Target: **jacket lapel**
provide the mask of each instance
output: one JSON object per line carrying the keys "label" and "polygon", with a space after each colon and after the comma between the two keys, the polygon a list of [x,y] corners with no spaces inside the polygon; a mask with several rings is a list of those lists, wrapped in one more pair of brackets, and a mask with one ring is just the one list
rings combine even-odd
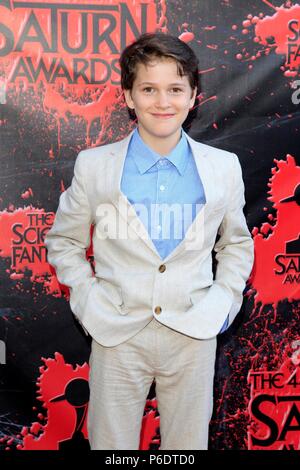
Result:
{"label": "jacket lapel", "polygon": [[[106,170],[107,179],[106,180],[106,194],[121,215],[136,233],[146,244],[152,251],[154,255],[162,260],[152,241],[146,228],[138,216],[133,206],[128,200],[126,196],[121,190],[121,180],[129,142],[134,131],[132,131],[127,137],[113,144],[110,154],[109,161]],[[206,146],[197,142],[190,137],[183,131],[188,139],[204,189],[206,203],[200,210],[192,223],[187,230],[184,238],[177,246],[164,260],[165,261],[178,256],[185,248],[195,249],[201,245],[203,234],[203,230],[198,229],[202,227],[205,208],[210,206],[210,204],[213,199],[213,179],[212,168],[206,156],[208,151]]]}
{"label": "jacket lapel", "polygon": [[121,180],[126,156],[129,143],[134,130],[126,137],[113,145],[113,148],[110,153],[109,162],[106,171],[107,175],[106,184],[106,194],[118,211],[121,216],[125,219],[128,225],[135,231],[137,236],[143,240],[157,258],[161,259],[150,237],[146,228],[138,216],[133,205],[128,200],[125,194],[121,190]]}
{"label": "jacket lapel", "polygon": [[213,189],[212,182],[213,180],[212,169],[208,159],[206,158],[208,151],[206,146],[195,141],[184,132],[191,147],[192,153],[196,164],[197,170],[202,182],[205,196],[205,203],[199,211],[191,224],[186,231],[185,236],[173,251],[166,257],[164,261],[168,261],[180,255],[185,250],[197,250],[203,246],[203,240],[204,232],[203,228],[204,220],[204,215],[208,207],[210,207],[213,199]]}

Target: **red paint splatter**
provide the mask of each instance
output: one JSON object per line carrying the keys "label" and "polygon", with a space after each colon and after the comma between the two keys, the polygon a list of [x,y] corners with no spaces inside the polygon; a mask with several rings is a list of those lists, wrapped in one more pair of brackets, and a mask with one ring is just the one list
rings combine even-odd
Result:
{"label": "red paint splatter", "polygon": [[203,106],[205,104],[210,101],[214,101],[217,100],[217,96],[215,95],[208,98],[203,98],[205,97],[201,94],[199,98],[200,100],[199,106]]}
{"label": "red paint splatter", "polygon": [[65,188],[63,180],[61,180],[60,184],[60,188],[61,192],[64,192],[66,188]]}
{"label": "red paint splatter", "polygon": [[[66,363],[63,356],[59,353],[55,353],[55,359],[42,359],[45,365],[40,368],[41,374],[37,382],[39,396],[36,398],[43,403],[43,408],[47,409],[47,416],[38,415],[43,422],[46,418],[46,424],[38,422],[33,423],[30,428],[23,428],[22,433],[24,437],[22,445],[16,446],[20,450],[59,450],[59,442],[70,439],[75,429],[76,421],[76,409],[66,399],[58,402],[51,401],[55,397],[63,395],[67,384],[73,379],[78,378],[88,380],[89,365],[86,363],[81,366],[77,365],[75,368],[71,365]],[[87,429],[85,420],[82,430],[84,437],[87,438]]]}
{"label": "red paint splatter", "polygon": [[[89,377],[89,365],[87,364],[73,366],[66,363],[62,354],[56,352],[54,358],[42,359],[44,365],[40,367],[40,375],[37,381],[37,399],[42,403],[45,413],[38,412],[37,417],[38,421],[33,422],[30,426],[24,426],[20,434],[15,437],[0,439],[1,444],[6,441],[7,446],[6,449],[10,450],[16,439],[20,440],[23,436],[22,444],[16,444],[17,450],[60,450],[60,445],[72,440],[75,431],[79,426],[83,440],[88,439],[87,426],[87,411],[88,401],[83,398],[83,402],[78,403],[78,398],[82,398],[78,393],[73,397],[77,403],[76,405],[69,400],[66,391],[68,386],[78,380],[88,383]],[[157,403],[156,399],[147,399],[145,407],[145,411],[142,422],[140,443],[139,450],[149,450],[151,444],[159,447],[160,439],[159,430],[160,420],[157,411]],[[82,415],[82,419],[78,420],[78,408],[85,408],[85,412]]]}
{"label": "red paint splatter", "polygon": [[[117,101],[120,100],[120,91],[118,87],[112,86],[106,86],[101,88],[101,93],[98,90],[91,94],[92,102],[82,105],[73,100],[68,101],[58,92],[53,89],[47,89],[44,98],[44,110],[47,112],[53,112],[57,120],[58,130],[58,146],[61,140],[60,135],[60,120],[63,119],[67,122],[68,114],[74,115],[85,120],[87,124],[86,143],[89,147],[91,145],[90,134],[90,129],[92,124],[95,119],[100,119],[102,128],[101,133],[97,140],[97,144],[102,141],[102,139],[109,125],[112,111]],[[117,100],[118,93],[119,95]]]}
{"label": "red paint splatter", "polygon": [[[65,398],[55,402],[54,398],[61,397],[66,393],[66,388],[69,383],[75,379],[82,379],[88,381],[89,375],[89,367],[87,363],[75,367],[66,363],[62,354],[55,352],[55,359],[47,358],[49,359],[42,358],[44,366],[40,367],[41,374],[37,381],[38,393],[37,399],[42,402],[42,406],[46,410],[45,414],[38,413],[38,417],[39,421],[32,423],[30,427],[23,427],[21,434],[23,437],[23,443],[16,446],[18,450],[59,450],[59,443],[71,439],[77,424],[76,406],[72,406]],[[142,421],[140,445],[140,450],[148,450],[151,444],[159,445],[160,437],[158,433],[159,425],[160,421],[157,412],[157,403],[156,399],[146,400],[145,413]],[[88,437],[87,430],[86,413],[82,427],[82,434],[86,440]],[[10,445],[15,440],[12,437]]]}
{"label": "red paint splatter", "polygon": [[214,44],[207,44],[206,47],[213,50],[217,50],[218,49],[218,45]]}
{"label": "red paint splatter", "polygon": [[[300,377],[300,370],[299,366],[300,358],[300,341],[298,340],[287,346],[282,354],[281,366],[276,370],[258,369],[250,370],[248,376],[248,383],[251,384],[251,398],[248,409],[251,422],[248,428],[248,450],[280,450],[287,449],[300,450],[299,415]],[[263,414],[259,418],[256,408],[259,402],[259,412]],[[272,424],[272,432],[269,425]],[[258,438],[260,442],[253,440]]]}
{"label": "red paint splatter", "polygon": [[15,280],[19,280],[24,278],[24,274],[22,273],[16,274],[18,273],[13,273],[10,275],[10,279]]}
{"label": "red paint splatter", "polygon": [[[282,371],[285,367],[283,363],[289,364],[293,361],[294,369],[299,371],[300,351],[293,350],[293,344],[299,340],[299,321],[300,317],[299,302],[299,272],[297,264],[299,257],[299,240],[299,206],[297,202],[298,187],[300,180],[300,169],[292,156],[287,155],[286,160],[274,160],[276,165],[272,170],[272,176],[269,182],[269,193],[268,198],[273,204],[272,214],[265,208],[267,221],[253,231],[255,247],[255,262],[249,281],[253,288],[245,294],[254,297],[254,306],[252,311],[245,309],[245,319],[233,341],[228,341],[223,345],[222,354],[225,358],[223,363],[231,372],[230,376],[224,374],[220,385],[219,395],[216,399],[216,408],[222,415],[211,422],[216,426],[212,439],[213,443],[220,439],[222,449],[245,449],[254,447],[244,431],[251,429],[251,435],[267,436],[268,428],[256,419],[252,401],[255,397],[256,390],[251,390],[251,403],[249,403],[249,388],[246,382],[247,374],[268,371]],[[277,409],[276,404],[270,409],[267,404],[263,404],[265,413],[271,415],[282,429],[284,413],[288,415],[293,404],[288,402],[285,408]],[[299,448],[299,431],[287,435],[283,442],[277,442],[273,445],[279,449],[286,444],[288,449],[291,444]],[[287,395],[299,394],[300,378],[298,374],[298,387],[289,390],[284,386]],[[221,438],[225,426],[230,432]],[[278,256],[282,257],[280,267],[276,261]],[[285,299],[288,301],[278,307],[278,303]],[[283,202],[286,198],[290,201]],[[278,395],[277,390],[273,394]],[[299,402],[295,405],[299,407]]]}
{"label": "red paint splatter", "polygon": [[21,198],[24,199],[28,199],[28,198],[33,196],[33,193],[32,188],[27,188],[29,189],[25,191],[21,194]]}
{"label": "red paint splatter", "polygon": [[292,301],[300,298],[300,288],[297,279],[299,272],[297,274],[297,263],[296,258],[299,257],[299,253],[295,253],[294,257],[287,254],[287,244],[298,239],[299,233],[300,206],[294,201],[286,203],[280,202],[284,199],[293,194],[296,187],[300,181],[300,167],[296,165],[295,160],[291,155],[287,155],[287,159],[279,161],[275,159],[276,167],[271,170],[273,174],[268,184],[269,188],[269,198],[277,212],[272,224],[268,223],[262,224],[261,229],[255,228],[253,231],[255,246],[255,260],[253,269],[249,280],[256,292],[255,299],[255,306],[260,302],[264,305],[271,304],[276,308],[279,302],[285,299]]}
{"label": "red paint splatter", "polygon": [[160,438],[158,432],[160,424],[160,419],[157,413],[157,402],[156,398],[146,401],[145,411],[145,415],[143,417],[140,437],[140,441],[139,450],[150,450],[150,444],[154,444],[158,447],[160,442]]}
{"label": "red paint splatter", "polygon": [[[112,52],[108,41],[102,41],[101,46],[92,44],[93,39],[99,33],[99,29],[107,29],[111,24],[103,18],[100,25],[92,16],[92,9],[87,16],[87,42],[82,38],[83,22],[83,11],[74,9],[68,11],[68,36],[67,40],[70,48],[78,48],[83,44],[83,49],[76,51],[76,55],[67,51],[63,44],[62,32],[60,27],[61,19],[59,18],[56,38],[57,46],[53,47],[53,27],[50,9],[17,5],[17,9],[12,2],[10,9],[0,4],[1,21],[12,33],[16,44],[30,17],[34,13],[39,33],[35,27],[31,26],[27,32],[28,37],[35,38],[39,36],[42,40],[31,42],[26,40],[21,51],[12,51],[2,58],[2,67],[4,75],[2,79],[6,92],[9,88],[20,95],[30,87],[37,94],[41,95],[44,102],[44,110],[50,113],[54,112],[57,121],[58,133],[58,152],[61,146],[61,120],[68,120],[71,115],[86,121],[86,142],[87,146],[103,144],[105,132],[109,129],[111,114],[119,103],[122,89],[116,84],[120,78],[115,65],[111,63],[119,58]],[[161,30],[167,33],[166,0],[161,0],[157,3],[151,2],[147,3],[147,20],[146,31],[152,31]],[[111,15],[115,15],[116,27],[110,34],[110,40],[120,49],[120,28],[119,24],[120,8],[116,12],[112,11]],[[132,17],[140,26],[141,20],[141,1],[126,3]],[[90,131],[92,122],[98,118],[101,122],[101,131],[95,142],[91,142]],[[73,0],[68,3],[92,6],[90,0]],[[126,30],[128,44],[135,39],[131,30],[128,26]],[[111,0],[103,3],[119,7],[119,3]],[[56,49],[55,53],[47,51],[47,47]],[[18,71],[17,78],[12,82],[13,74]],[[0,43],[3,47],[4,39],[1,35]],[[95,57],[94,48],[99,49]],[[94,80],[92,80],[92,71],[94,67]],[[49,159],[54,157],[50,150]],[[124,99],[121,106],[126,107]],[[32,105],[34,111],[34,99]]]}
{"label": "red paint splatter", "polygon": [[211,72],[216,70],[216,67],[213,67],[205,70],[201,70],[200,69],[199,74],[203,74]]}
{"label": "red paint splatter", "polygon": [[193,39],[194,41],[194,33],[186,31],[181,34],[180,33],[179,39],[182,40],[182,41],[187,43],[192,41]]}
{"label": "red paint splatter", "polygon": [[207,31],[212,31],[216,29],[216,26],[205,26],[203,29]]}
{"label": "red paint splatter", "polygon": [[300,4],[291,5],[290,3],[276,7],[267,1],[263,0],[266,5],[276,12],[271,16],[261,13],[257,16],[248,15],[247,19],[243,23],[243,27],[242,34],[248,34],[252,29],[253,35],[253,41],[257,44],[261,45],[262,49],[258,50],[250,59],[245,49],[235,56],[239,60],[244,59],[253,61],[262,56],[262,54],[269,55],[272,50],[278,55],[281,55],[285,60],[283,68],[285,77],[295,77],[299,73],[300,63],[300,35],[291,30],[289,27],[290,22],[293,21],[292,28],[298,32],[300,29]]}
{"label": "red paint splatter", "polygon": [[31,206],[17,209],[11,212],[6,210],[0,213],[0,230],[1,234],[0,245],[0,258],[11,258],[10,277],[13,281],[23,279],[25,270],[29,270],[32,274],[30,278],[31,282],[43,283],[47,292],[61,296],[61,290],[55,275],[52,275],[51,270],[46,258],[46,249],[44,245],[44,238],[47,232],[52,226],[54,213],[47,213],[42,209],[37,209]]}
{"label": "red paint splatter", "polygon": [[49,157],[50,159],[54,159],[55,157],[53,150],[53,149],[52,147],[49,151]]}

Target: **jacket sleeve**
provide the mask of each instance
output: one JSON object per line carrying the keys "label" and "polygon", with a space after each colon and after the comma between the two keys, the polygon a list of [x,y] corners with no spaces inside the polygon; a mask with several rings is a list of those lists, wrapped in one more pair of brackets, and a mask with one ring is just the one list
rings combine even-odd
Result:
{"label": "jacket sleeve", "polygon": [[224,318],[229,314],[229,320],[228,327],[230,326],[241,307],[243,299],[243,292],[248,278],[251,272],[254,260],[254,243],[248,228],[243,211],[245,203],[244,191],[245,191],[241,167],[238,157],[234,154],[232,154],[234,158],[233,165],[231,192],[228,206],[218,231],[220,237],[214,247],[217,263],[215,280],[210,290],[210,295],[220,295],[220,302],[223,294],[227,299],[227,311],[224,312]]}
{"label": "jacket sleeve", "polygon": [[80,313],[76,308],[77,301],[81,299],[81,304],[88,292],[90,285],[96,281],[90,264],[86,257],[86,250],[90,245],[91,240],[90,235],[90,230],[92,222],[92,216],[85,186],[85,158],[81,151],[76,158],[74,169],[74,174],[70,186],[60,195],[58,207],[52,227],[47,233],[44,241],[47,249],[47,258],[49,263],[55,268],[57,277],[60,283],[64,284],[70,288],[70,305],[73,312],[80,317]]}

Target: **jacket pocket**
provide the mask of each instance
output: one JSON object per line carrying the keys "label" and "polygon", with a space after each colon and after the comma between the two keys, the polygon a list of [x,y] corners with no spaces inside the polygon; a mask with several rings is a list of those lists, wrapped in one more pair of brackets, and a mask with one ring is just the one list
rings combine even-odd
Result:
{"label": "jacket pocket", "polygon": [[122,290],[120,287],[113,284],[103,279],[98,278],[99,285],[103,294],[116,308],[119,312],[120,314],[125,315],[129,313],[129,309],[126,307],[123,299]]}

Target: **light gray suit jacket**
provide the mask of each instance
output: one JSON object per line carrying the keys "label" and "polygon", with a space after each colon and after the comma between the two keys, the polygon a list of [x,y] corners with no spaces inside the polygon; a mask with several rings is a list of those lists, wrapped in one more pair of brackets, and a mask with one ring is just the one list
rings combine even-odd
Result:
{"label": "light gray suit jacket", "polygon": [[[128,339],[144,327],[154,316],[163,324],[186,335],[200,339],[212,338],[218,334],[229,313],[229,326],[239,311],[243,300],[243,291],[252,268],[254,256],[253,242],[244,217],[244,186],[240,163],[236,155],[195,141],[185,133],[192,150],[205,192],[206,202],[188,229],[184,238],[163,261],[159,255],[146,229],[120,188],[122,172],[131,133],[126,138],[114,143],[81,151],[75,162],[73,179],[70,186],[61,195],[53,226],[47,234],[45,240],[49,262],[56,270],[58,280],[70,288],[70,307],[86,333],[90,334],[96,341],[105,346],[114,346]],[[91,241],[91,225],[95,225],[92,239],[95,265],[95,277],[85,255]],[[216,252],[217,267],[214,279],[212,268],[212,249]],[[217,234],[221,235],[216,242]]]}

